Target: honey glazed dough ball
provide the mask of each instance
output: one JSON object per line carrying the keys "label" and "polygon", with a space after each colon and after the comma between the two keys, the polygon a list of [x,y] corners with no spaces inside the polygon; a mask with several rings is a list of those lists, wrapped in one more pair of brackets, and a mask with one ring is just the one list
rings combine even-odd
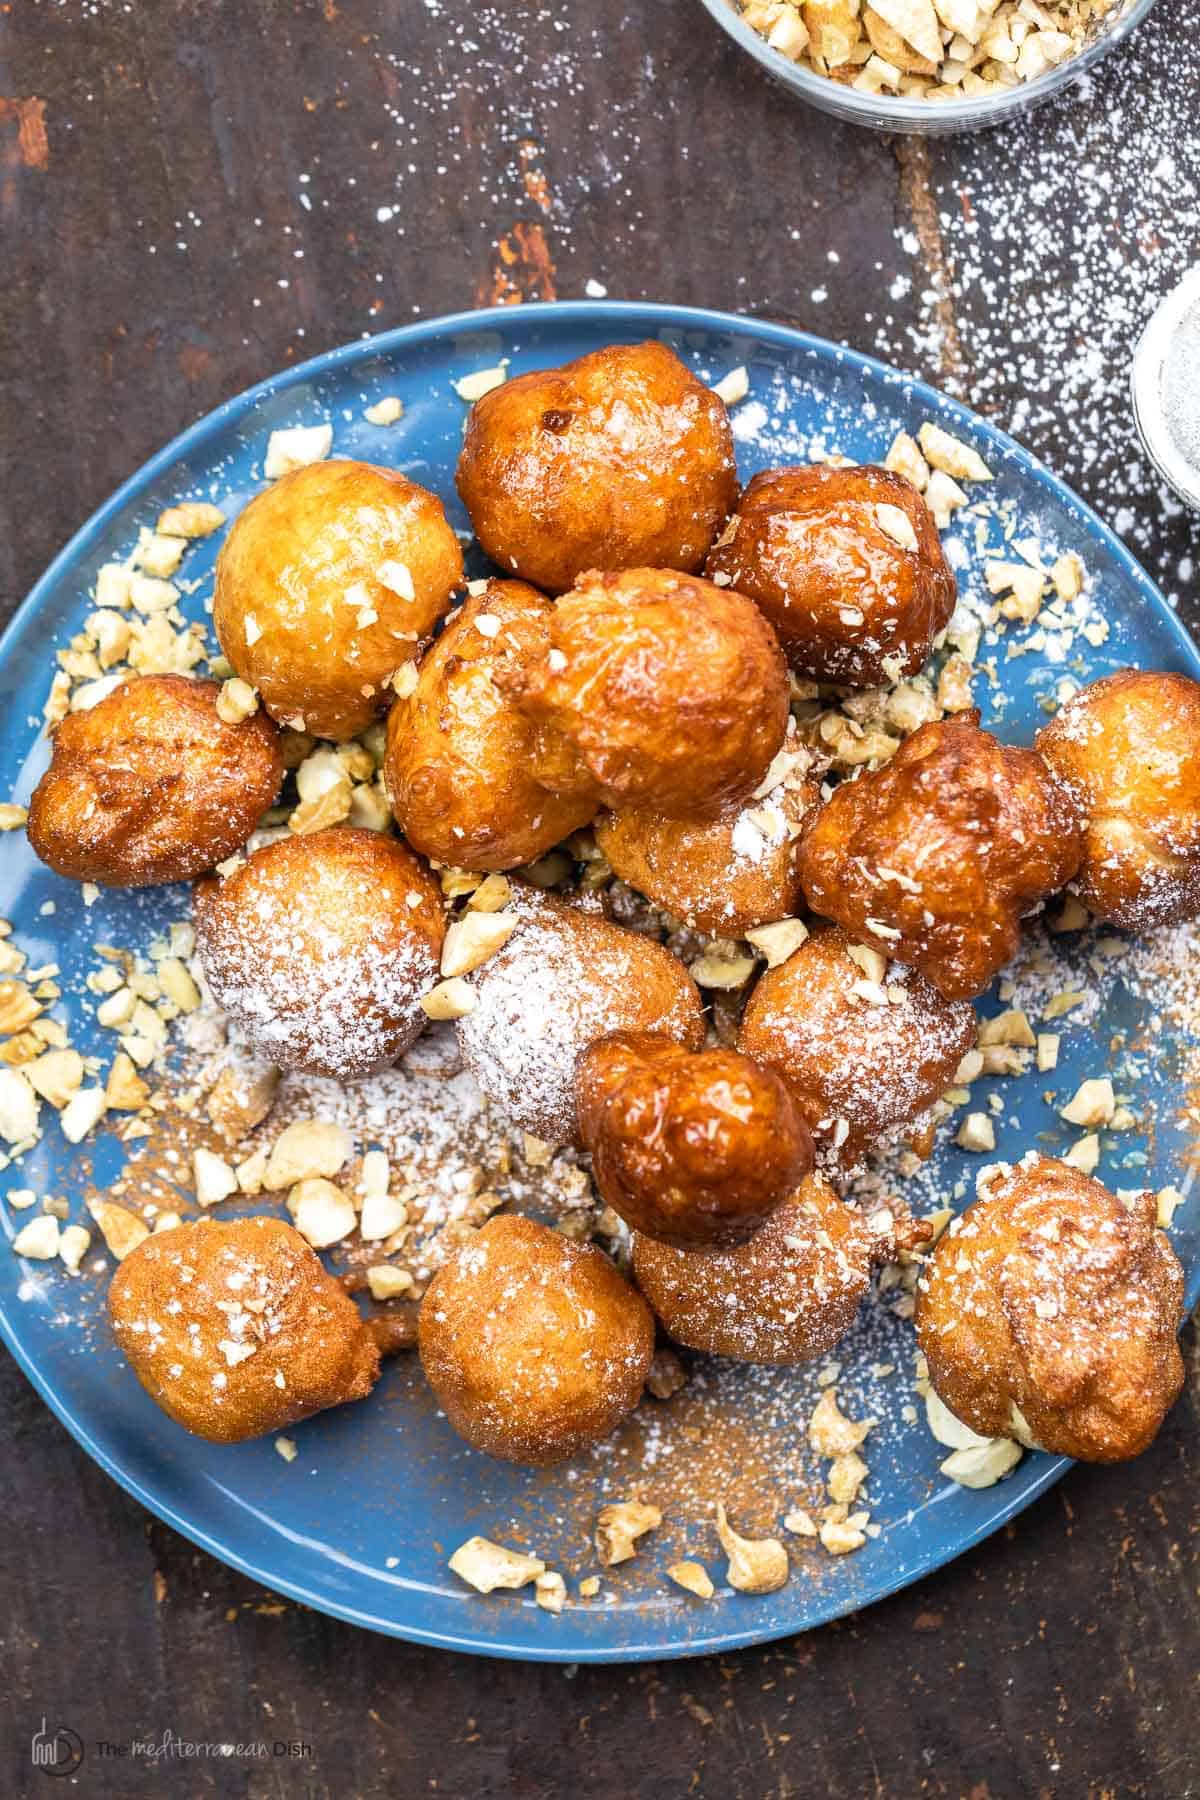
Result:
{"label": "honey glazed dough ball", "polygon": [[917,489],[902,476],[872,465],[839,468],[822,465],[761,471],[747,485],[733,518],[707,560],[706,575],[727,582],[756,601],[774,627],[790,665],[798,675],[859,687],[875,687],[917,673],[927,660],[934,640],[948,625],[956,603],[956,582],[944,555],[935,520]]}
{"label": "honey glazed dough ball", "polygon": [[669,820],[651,808],[629,808],[602,814],[594,827],[597,845],[617,875],[675,918],[701,932],[734,938],[755,927],[794,915],[804,902],[799,879],[799,840],[822,804],[819,781],[809,772],[816,762],[812,753],[787,741],[752,797],[711,820]]}
{"label": "honey glazed dough ball", "polygon": [[785,664],[771,629],[750,600],[701,579],[660,569],[636,568],[619,573],[587,573],[553,610],[546,648],[526,663],[497,670],[497,681],[535,725],[533,772],[542,784],[563,795],[587,797],[612,807],[645,806],[673,818],[709,818],[746,799],[756,789],[783,743],[788,720],[788,685]]}
{"label": "honey glazed dough ball", "polygon": [[732,1248],[675,1248],[638,1233],[632,1242],[635,1280],[669,1336],[684,1347],[740,1361],[784,1366],[806,1362],[829,1352],[850,1329],[870,1284],[872,1265],[888,1253],[883,1240],[876,1237],[863,1215],[844,1204],[821,1176],[812,1173],[751,1239]]}
{"label": "honey glazed dough ball", "polygon": [[888,963],[879,951],[834,926],[815,931],[787,960],[763,972],[749,998],[738,1036],[738,1048],[778,1071],[787,1081],[817,1145],[820,1164],[832,1172],[849,1171],[898,1128],[914,1124],[952,1083],[961,1059],[976,1043],[976,1018],[969,1001],[947,1001],[921,973]]}
{"label": "honey glazed dough ball", "polygon": [[1200,916],[1200,684],[1180,674],[1128,670],[1114,673],[1077,692],[1037,736],[1037,749],[1072,791],[1085,817],[1084,859],[1072,886],[1099,920],[1132,930],[1171,925]]}
{"label": "honey glazed dough ball", "polygon": [[52,758],[29,803],[28,836],[35,853],[61,876],[111,887],[137,887],[190,879],[229,857],[245,842],[279,794],[284,772],[276,728],[261,711],[234,725],[221,720],[217,711],[218,684],[176,675],[134,676],[87,710],[68,714],[54,731]]}
{"label": "honey glazed dough ball", "polygon": [[209,1441],[229,1444],[275,1432],[326,1409],[367,1396],[378,1378],[380,1359],[373,1337],[349,1296],[290,1223],[258,1216],[228,1223],[209,1219],[178,1226],[145,1239],[118,1267],[109,1291],[109,1314],[116,1341],[148,1395],[181,1427]]}
{"label": "honey glazed dough ball", "polygon": [[415,691],[394,703],[388,719],[385,777],[396,819],[409,843],[436,862],[474,870],[503,870],[533,862],[591,819],[595,806],[587,798],[556,796],[538,784],[531,772],[533,725],[494,682],[495,668],[536,654],[545,642],[552,603],[528,584],[495,579],[453,614],[421,663]]}
{"label": "honey glazed dough ball", "polygon": [[217,560],[213,620],[220,646],[238,674],[257,689],[268,712],[279,721],[319,737],[343,741],[364,731],[392,700],[392,676],[413,658],[444,612],[463,574],[462,550],[438,499],[397,471],[355,461],[335,460],[311,464],[285,475],[252,499],[231,527]]}
{"label": "honey glazed dough ball", "polygon": [[618,1032],[591,1045],[580,1060],[577,1078],[577,1110],[582,1141],[592,1155],[594,1176],[602,1199],[631,1227],[662,1242],[682,1246],[743,1243],[797,1187],[813,1165],[813,1142],[795,1101],[780,1076],[733,1050],[715,1047],[692,1053],[657,1032]]}
{"label": "honey glazed dough ball", "polygon": [[1184,1276],[1166,1236],[1156,1225],[1156,1200],[1150,1192],[1119,1200],[1100,1183],[1063,1162],[1031,1153],[1018,1165],[999,1165],[980,1197],[941,1237],[917,1287],[916,1329],[934,1389],[953,1414],[983,1436],[1012,1436],[1032,1446],[1088,1461],[1109,1462],[1134,1457],[1149,1445],[1183,1386],[1184,1368],[1176,1336],[1183,1317]]}
{"label": "honey glazed dough ball", "polygon": [[637,1405],[654,1352],[654,1321],[644,1301],[596,1246],[570,1242],[560,1233],[522,1216],[495,1216],[442,1266],[427,1290],[418,1316],[418,1343],[424,1374],[453,1428],[475,1448],[505,1461],[546,1466],[572,1457],[609,1435]]}
{"label": "honey glazed dough ball", "polygon": [[650,342],[602,349],[561,367],[520,375],[481,397],[469,415],[456,481],[481,546],[500,567],[552,593],[563,592],[584,570],[652,566],[696,571],[735,501],[737,484],[732,435],[725,406],[664,344]]}
{"label": "honey glazed dough ball", "polygon": [[800,852],[801,881],[811,909],[837,921],[856,938],[922,971],[947,999],[978,995],[1018,950],[1021,918],[1068,881],[1080,864],[1084,834],[1072,794],[1035,751],[1005,746],[979,727],[976,710],[920,727],[882,768],[841,784],[805,835]]}
{"label": "honey glazed dough ball", "polygon": [[194,890],[197,949],[213,995],[253,1044],[281,1068],[300,1069],[345,1080],[389,1067],[415,1040],[427,1021],[418,1001],[437,981],[445,923],[440,888],[425,866],[404,844],[367,829],[341,827],[270,842],[225,880],[207,879]]}
{"label": "honey glazed dough ball", "polygon": [[656,1030],[693,1051],[703,1044],[706,1026],[699,991],[682,962],[649,937],[612,923],[599,914],[555,899],[523,884],[515,884],[511,911],[520,921],[506,943],[469,977],[475,1005],[456,1027],[463,1060],[487,1095],[513,1123],[538,1138],[557,1145],[576,1143],[575,1067],[582,1052],[597,1039],[615,1030]]}

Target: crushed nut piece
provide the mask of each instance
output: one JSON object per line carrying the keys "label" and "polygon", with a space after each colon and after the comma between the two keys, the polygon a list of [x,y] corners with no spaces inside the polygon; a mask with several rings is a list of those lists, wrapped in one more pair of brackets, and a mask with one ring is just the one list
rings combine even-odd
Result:
{"label": "crushed nut piece", "polygon": [[728,407],[733,407],[745,399],[749,392],[749,375],[745,366],[739,365],[730,371],[720,380],[714,384],[711,391]]}
{"label": "crushed nut piece", "polygon": [[566,1585],[562,1575],[556,1572],[548,1571],[535,1576],[535,1600],[540,1607],[556,1615],[563,1611],[566,1598]]}
{"label": "crushed nut piece", "polygon": [[150,1235],[149,1228],[143,1220],[126,1208],[114,1202],[99,1200],[88,1203],[88,1210],[98,1226],[110,1252],[119,1263]]}
{"label": "crushed nut piece", "polygon": [[420,998],[421,1008],[430,1020],[452,1020],[466,1016],[474,1010],[477,1003],[473,989],[460,975],[440,983]]}
{"label": "crushed nut piece", "polygon": [[446,932],[441,959],[441,974],[445,979],[462,976],[479,967],[506,943],[520,922],[515,915],[508,913],[471,912],[451,923]]}
{"label": "crushed nut piece", "polygon": [[238,1190],[237,1176],[226,1161],[203,1147],[196,1147],[192,1153],[193,1176],[197,1202],[204,1208],[217,1204]]}
{"label": "crushed nut piece", "polygon": [[363,410],[364,416],[369,423],[378,426],[387,426],[396,423],[403,415],[404,409],[402,401],[396,396],[384,396]]}
{"label": "crushed nut piece", "polygon": [[387,1264],[379,1264],[367,1269],[368,1288],[373,1299],[380,1302],[399,1297],[408,1292],[414,1285],[413,1276],[406,1270]]}
{"label": "crushed nut piece", "polygon": [[349,1159],[351,1151],[350,1136],[343,1127],[333,1122],[314,1119],[300,1119],[287,1126],[277,1140],[269,1156],[263,1179],[263,1187],[269,1191],[281,1191],[307,1179],[334,1177]]}
{"label": "crushed nut piece", "polygon": [[683,1560],[669,1565],[665,1572],[669,1579],[682,1588],[702,1599],[711,1599],[715,1592],[714,1584],[703,1565],[698,1562],[690,1560]]}
{"label": "crushed nut piece", "polygon": [[543,1560],[495,1543],[480,1536],[473,1536],[458,1548],[448,1560],[450,1569],[479,1592],[486,1594],[498,1589],[519,1589],[547,1571]]}
{"label": "crushed nut piece", "polygon": [[809,1442],[819,1455],[832,1458],[848,1455],[859,1448],[878,1421],[874,1418],[858,1421],[851,1420],[842,1413],[838,1403],[836,1387],[831,1385],[823,1391],[810,1419],[808,1429]]}
{"label": "crushed nut piece", "polygon": [[765,959],[768,968],[777,967],[791,956],[809,936],[808,926],[798,918],[787,918],[773,923],[748,929],[745,938]]}
{"label": "crushed nut piece", "polygon": [[752,1540],[742,1537],[730,1526],[724,1504],[716,1503],[716,1525],[718,1538],[728,1558],[726,1577],[730,1586],[741,1592],[757,1594],[775,1592],[787,1583],[790,1571],[786,1549],[778,1539],[770,1538]]}
{"label": "crushed nut piece", "polygon": [[265,480],[273,481],[298,469],[326,459],[332,450],[333,430],[331,423],[307,427],[295,427],[276,430],[270,434],[263,470]]}
{"label": "crushed nut piece", "polygon": [[983,1112],[972,1112],[967,1115],[957,1133],[954,1142],[962,1149],[977,1152],[987,1152],[995,1149],[995,1134],[991,1118]]}
{"label": "crushed nut piece", "polygon": [[993,1485],[1016,1466],[1023,1454],[1021,1445],[1009,1438],[998,1438],[986,1441],[983,1445],[956,1450],[939,1465],[941,1473],[962,1486],[977,1489]]}
{"label": "crushed nut piece", "polygon": [[1111,1078],[1086,1079],[1080,1085],[1070,1102],[1060,1109],[1060,1116],[1069,1123],[1080,1126],[1098,1126],[1107,1124],[1112,1120],[1115,1109],[1115,1097]]}
{"label": "crushed nut piece", "polygon": [[13,1238],[11,1247],[15,1255],[31,1260],[50,1260],[58,1256],[60,1245],[60,1228],[58,1219],[50,1214],[40,1214],[23,1227]]}
{"label": "crushed nut piece", "polygon": [[299,1181],[288,1195],[287,1205],[297,1229],[314,1248],[321,1249],[341,1241],[354,1230],[357,1221],[352,1201],[332,1182],[320,1176]]}
{"label": "crushed nut piece", "polygon": [[598,1517],[595,1541],[602,1566],[611,1567],[634,1557],[639,1537],[661,1526],[662,1514],[656,1506],[636,1501],[612,1503],[602,1508]]}
{"label": "crushed nut piece", "polygon": [[507,368],[503,365],[497,365],[467,375],[451,383],[459,397],[469,403],[473,403],[505,382],[507,378]]}

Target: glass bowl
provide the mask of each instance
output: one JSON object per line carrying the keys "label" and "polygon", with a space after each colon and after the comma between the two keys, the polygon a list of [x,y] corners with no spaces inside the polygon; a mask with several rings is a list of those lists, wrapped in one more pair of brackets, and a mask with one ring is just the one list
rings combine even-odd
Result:
{"label": "glass bowl", "polygon": [[1083,51],[1031,81],[993,96],[972,97],[957,101],[934,101],[898,96],[878,96],[857,91],[802,68],[768,45],[764,38],[744,22],[733,0],[700,0],[722,29],[770,74],[803,100],[842,120],[886,132],[935,136],[987,128],[1027,113],[1071,87],[1132,32],[1150,12],[1156,0],[1131,0]]}

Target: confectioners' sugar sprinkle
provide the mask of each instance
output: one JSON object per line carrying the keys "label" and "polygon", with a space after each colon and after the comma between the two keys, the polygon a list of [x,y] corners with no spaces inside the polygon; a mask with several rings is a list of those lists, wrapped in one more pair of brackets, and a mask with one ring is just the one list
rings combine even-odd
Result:
{"label": "confectioners' sugar sprinkle", "polygon": [[[203,908],[198,917],[202,961],[215,997],[265,1053],[281,1060],[302,1040],[307,1061],[351,1075],[386,1064],[424,1022],[418,998],[436,980],[437,962],[427,941],[414,926],[400,939],[394,919],[368,879],[328,864],[321,875],[322,908],[337,924],[326,924],[315,906],[298,905],[289,870],[275,876],[260,859],[258,885],[239,899],[237,910],[224,908],[218,895],[219,921],[209,932]],[[344,921],[353,921],[350,937]]]}
{"label": "confectioners' sugar sprinkle", "polygon": [[[1150,565],[1171,598],[1187,596],[1200,546],[1200,516],[1188,516],[1152,470],[1138,440],[1130,398],[1130,364],[1136,341],[1157,304],[1195,264],[1200,243],[1200,138],[1195,131],[1195,97],[1200,80],[1200,43],[1187,27],[1184,7],[1164,0],[1121,47],[1059,100],[994,132],[959,137],[928,154],[940,256],[932,263],[911,228],[902,228],[896,241],[909,261],[902,277],[920,294],[922,320],[913,332],[886,316],[875,328],[875,349],[956,393],[1010,430],[1083,494]],[[916,170],[924,166],[918,152],[906,156]]]}
{"label": "confectioners' sugar sprinkle", "polygon": [[476,1008],[457,1024],[465,1062],[506,1115],[543,1139],[560,1144],[570,1142],[575,1131],[574,1072],[579,1053],[597,1036],[614,1029],[651,1027],[684,1039],[697,1014],[688,1005],[689,989],[674,978],[668,1011],[648,1018],[645,999],[646,959],[663,953],[605,923],[582,939],[569,913],[549,906],[530,891],[514,903],[522,922],[504,947],[473,977]]}

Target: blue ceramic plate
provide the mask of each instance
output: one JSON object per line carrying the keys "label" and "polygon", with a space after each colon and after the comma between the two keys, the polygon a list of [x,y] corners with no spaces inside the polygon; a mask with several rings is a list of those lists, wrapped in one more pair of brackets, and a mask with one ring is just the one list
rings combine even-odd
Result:
{"label": "blue ceramic plate", "polygon": [[[426,1400],[411,1361],[393,1364],[373,1399],[295,1429],[299,1457],[287,1465],[268,1441],[221,1449],[188,1437],[155,1409],[106,1341],[100,1304],[105,1279],[0,1255],[0,1327],[19,1364],[88,1453],[147,1507],[214,1554],[282,1593],[365,1627],[463,1650],[564,1662],[652,1658],[721,1650],[795,1632],[864,1606],[958,1555],[1022,1509],[1062,1473],[1062,1461],[1030,1454],[1001,1485],[970,1492],[939,1476],[940,1451],[914,1408],[912,1329],[893,1313],[894,1294],[872,1304],[838,1356],[844,1408],[879,1418],[868,1444],[870,1514],[880,1533],[856,1554],[835,1560],[797,1539],[790,1585],[761,1599],[723,1589],[710,1504],[726,1497],[736,1522],[759,1530],[819,1496],[819,1467],[804,1444],[804,1422],[818,1392],[815,1371],[765,1372],[698,1363],[691,1386],[665,1408],[647,1405],[614,1442],[571,1469],[533,1473],[502,1467],[465,1449]],[[1154,587],[1098,519],[1013,442],[957,405],[889,368],[797,332],[703,311],[641,305],[575,304],[491,311],[417,325],[343,348],[257,387],[185,432],[141,470],[78,534],[37,585],[1,645],[3,797],[26,798],[47,757],[39,721],[48,681],[48,652],[79,629],[99,565],[128,551],[139,528],[182,497],[214,498],[232,515],[259,486],[267,432],[282,425],[332,421],[335,454],[393,463],[436,490],[464,526],[451,479],[466,410],[452,381],[505,359],[514,372],[558,363],[610,342],[661,337],[710,381],[745,364],[751,392],[734,416],[742,472],[835,449],[862,461],[882,458],[896,430],[936,419],[978,447],[997,479],[971,491],[999,506],[986,520],[960,515],[954,554],[967,603],[980,600],[982,538],[998,553],[1078,551],[1089,573],[1089,637],[1015,629],[979,654],[994,661],[995,683],[980,682],[985,724],[1027,742],[1059,681],[1087,679],[1131,662],[1200,674],[1196,651]],[[1144,1128],[1105,1136],[1100,1174],[1114,1186],[1181,1185],[1181,1124],[1196,1008],[1185,939],[1132,947],[1110,936],[1040,940],[1017,995],[1034,1013],[1057,991],[1086,988],[1088,1000],[1051,1027],[1063,1037],[1058,1071],[977,1083],[972,1104],[985,1110],[993,1093],[998,1154],[1064,1147],[1073,1137],[1046,1099],[1109,1067]],[[76,1043],[112,1052],[83,985],[96,939],[132,944],[187,910],[181,889],[104,896],[88,911],[78,889],[38,866],[16,832],[2,840],[0,908],[33,963],[57,961]],[[666,1523],[633,1562],[605,1574],[600,1598],[551,1617],[525,1593],[479,1598],[446,1571],[445,1555],[473,1531],[534,1549],[575,1580],[596,1570],[587,1532],[599,1504],[636,1492],[661,1504]],[[0,1184],[68,1196],[78,1217],[84,1180],[112,1180],[125,1153],[111,1135],[72,1151],[51,1121],[44,1138]],[[917,1211],[969,1196],[980,1160],[944,1144],[913,1186]],[[719,1593],[702,1604],[668,1583],[662,1570],[686,1548],[712,1569]],[[1172,1225],[1194,1303],[1200,1281],[1197,1210],[1190,1193]],[[186,603],[200,619],[217,540],[194,548],[183,571],[199,585]],[[385,393],[403,398],[403,421],[385,430],[364,421],[364,406]],[[0,1208],[9,1237],[31,1215]]]}

